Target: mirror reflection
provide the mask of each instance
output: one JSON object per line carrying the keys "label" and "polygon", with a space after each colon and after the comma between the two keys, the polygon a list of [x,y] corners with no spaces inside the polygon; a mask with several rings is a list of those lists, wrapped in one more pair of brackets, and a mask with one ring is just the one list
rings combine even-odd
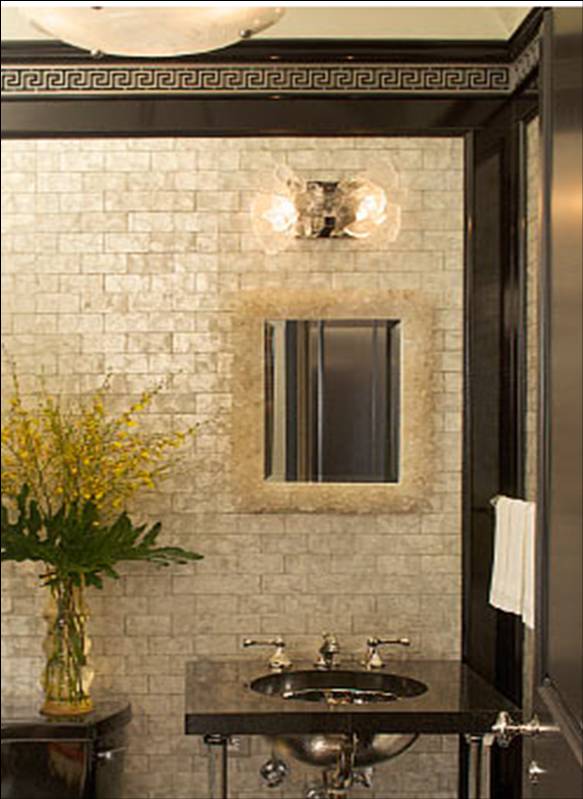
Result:
{"label": "mirror reflection", "polygon": [[265,478],[276,481],[331,482],[399,482],[400,322],[393,319],[367,319],[299,320],[267,320],[264,329],[265,361]]}

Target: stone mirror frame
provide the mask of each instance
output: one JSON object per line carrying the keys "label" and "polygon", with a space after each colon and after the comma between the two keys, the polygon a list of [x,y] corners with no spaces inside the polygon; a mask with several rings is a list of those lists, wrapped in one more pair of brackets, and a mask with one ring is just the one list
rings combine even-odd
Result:
{"label": "stone mirror frame", "polygon": [[[418,511],[429,507],[434,465],[433,309],[427,297],[418,291],[349,291],[269,289],[243,292],[235,299],[233,335],[234,367],[234,395],[232,425],[233,479],[232,492],[237,509],[243,512],[328,512],[365,513]],[[333,320],[352,319],[399,319],[402,345],[401,355],[400,471],[398,483],[335,483],[279,482],[265,479],[265,323],[273,319]]]}

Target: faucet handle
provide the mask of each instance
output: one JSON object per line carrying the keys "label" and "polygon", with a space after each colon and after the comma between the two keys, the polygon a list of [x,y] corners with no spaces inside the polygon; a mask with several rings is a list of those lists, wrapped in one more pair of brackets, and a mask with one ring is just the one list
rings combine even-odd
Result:
{"label": "faucet handle", "polygon": [[380,646],[389,645],[394,645],[411,646],[411,640],[405,637],[393,639],[381,639],[377,637],[369,637],[367,640],[367,647],[362,664],[369,670],[384,668],[385,664],[382,659],[378,651]]}
{"label": "faucet handle", "polygon": [[385,645],[389,644],[393,644],[405,646],[410,646],[411,642],[409,638],[403,637],[392,639],[380,639],[377,637],[371,637],[367,640],[367,644],[377,646]]}
{"label": "faucet handle", "polygon": [[285,650],[286,645],[284,640],[279,636],[274,639],[264,641],[251,639],[244,639],[241,645],[245,648],[256,646],[273,646],[275,649],[268,662],[269,668],[273,671],[279,672],[291,668],[292,663]]}

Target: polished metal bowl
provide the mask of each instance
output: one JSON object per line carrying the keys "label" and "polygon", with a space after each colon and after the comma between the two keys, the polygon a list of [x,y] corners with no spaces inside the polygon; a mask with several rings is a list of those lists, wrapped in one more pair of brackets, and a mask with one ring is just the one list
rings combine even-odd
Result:
{"label": "polished metal bowl", "polygon": [[[282,757],[291,757],[309,765],[325,768],[335,765],[346,747],[347,737],[341,734],[308,734],[306,735],[294,735],[278,736],[270,739],[275,750]],[[373,765],[393,758],[401,754],[411,746],[417,738],[418,734],[381,734],[372,735],[366,739],[359,739],[356,744],[354,752],[354,767],[362,767]]]}
{"label": "polished metal bowl", "polygon": [[411,678],[390,674],[342,670],[331,670],[327,671],[305,670],[306,671],[285,672],[266,675],[251,682],[250,687],[253,691],[266,695],[291,700],[300,700],[314,702],[324,702],[331,705],[379,703],[395,701],[400,698],[415,697],[427,691],[427,685]]}

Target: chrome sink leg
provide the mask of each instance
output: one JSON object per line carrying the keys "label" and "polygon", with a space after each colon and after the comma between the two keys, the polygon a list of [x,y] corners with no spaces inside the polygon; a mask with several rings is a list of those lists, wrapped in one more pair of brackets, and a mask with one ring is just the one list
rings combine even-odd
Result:
{"label": "chrome sink leg", "polygon": [[208,777],[209,799],[228,799],[228,737],[220,734],[210,734],[205,736],[203,740],[207,746],[208,752]]}
{"label": "chrome sink leg", "polygon": [[493,743],[493,734],[477,735],[467,734],[465,738],[468,753],[467,774],[467,799],[490,799],[491,795],[490,786],[490,763],[491,747]]}

